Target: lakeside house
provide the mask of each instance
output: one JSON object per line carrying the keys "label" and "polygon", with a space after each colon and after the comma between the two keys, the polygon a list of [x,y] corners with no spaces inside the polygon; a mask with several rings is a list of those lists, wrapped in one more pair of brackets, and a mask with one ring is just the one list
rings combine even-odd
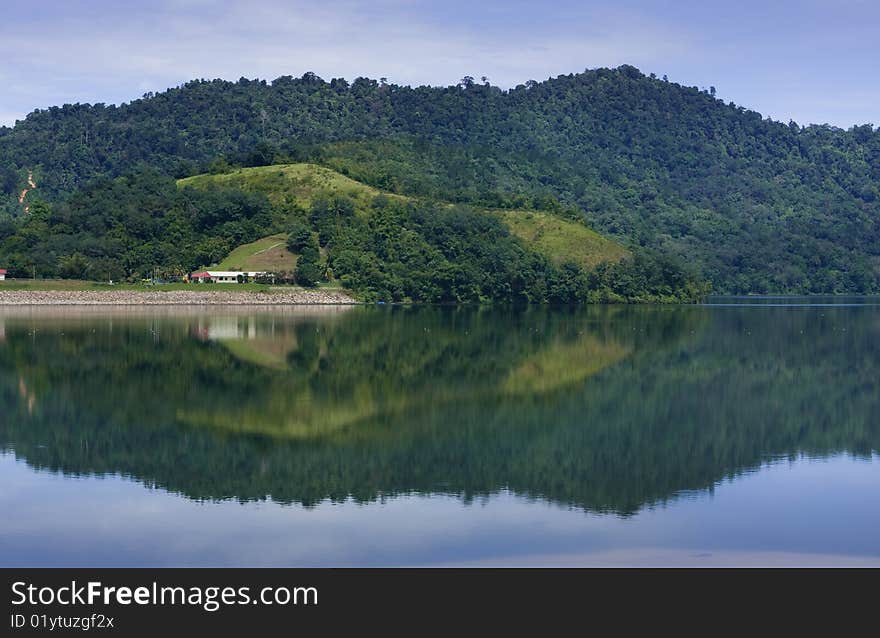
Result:
{"label": "lakeside house", "polygon": [[7,270],[3,269],[0,269],[0,281],[5,281]]}
{"label": "lakeside house", "polygon": [[190,282],[197,283],[242,283],[256,279],[258,277],[267,275],[270,273],[262,272],[230,271],[204,271],[202,272],[192,273],[189,277]]}

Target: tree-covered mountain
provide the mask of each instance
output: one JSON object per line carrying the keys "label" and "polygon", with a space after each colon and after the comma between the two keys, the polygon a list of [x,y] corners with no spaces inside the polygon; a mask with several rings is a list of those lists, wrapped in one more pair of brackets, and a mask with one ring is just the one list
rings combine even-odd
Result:
{"label": "tree-covered mountain", "polygon": [[[453,87],[405,87],[367,79],[324,81],[312,74],[266,81],[198,81],[121,106],[69,105],[34,112],[12,129],[0,129],[0,187],[6,195],[6,213],[21,215],[22,206],[42,198],[53,202],[95,177],[121,175],[145,163],[177,178],[203,171],[219,158],[248,165],[270,164],[280,160],[315,160],[388,190],[487,205],[579,211],[597,230],[632,243],[678,255],[699,266],[718,292],[878,292],[880,283],[880,133],[868,125],[845,130],[824,126],[803,127],[763,119],[759,114],[716,99],[712,93],[646,76],[631,66],[561,76],[542,82],[529,82],[506,91],[468,78]],[[38,187],[18,204],[30,173]]]}

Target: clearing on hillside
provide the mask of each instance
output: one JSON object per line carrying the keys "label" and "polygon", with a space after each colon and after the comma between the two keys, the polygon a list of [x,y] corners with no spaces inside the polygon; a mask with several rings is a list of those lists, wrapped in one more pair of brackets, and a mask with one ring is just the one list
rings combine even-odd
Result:
{"label": "clearing on hillside", "polygon": [[281,233],[262,238],[254,242],[242,245],[236,248],[216,267],[220,270],[248,271],[294,272],[298,257],[286,249],[287,234]]}
{"label": "clearing on hillside", "polygon": [[498,213],[511,232],[532,249],[547,256],[556,265],[571,261],[588,270],[603,262],[616,263],[631,253],[624,246],[602,235],[582,224],[557,217],[546,213],[534,211],[512,210]]}
{"label": "clearing on hillside", "polygon": [[[348,196],[360,207],[368,206],[374,197],[384,192],[351,179],[332,170],[316,165],[303,163],[238,169],[229,173],[215,175],[211,174],[199,175],[179,180],[178,186],[205,189],[218,186],[265,194],[271,203],[275,205],[283,204],[294,205],[307,208],[317,194],[331,193]],[[389,193],[388,197],[400,197]]]}

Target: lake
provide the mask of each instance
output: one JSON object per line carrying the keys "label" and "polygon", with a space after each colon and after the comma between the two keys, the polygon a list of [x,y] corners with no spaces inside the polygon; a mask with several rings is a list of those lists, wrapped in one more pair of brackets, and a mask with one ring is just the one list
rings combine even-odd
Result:
{"label": "lake", "polygon": [[493,308],[378,307],[196,308],[4,308],[0,315],[0,566],[777,565],[880,565],[880,305],[872,298],[713,298],[707,305],[679,307]]}

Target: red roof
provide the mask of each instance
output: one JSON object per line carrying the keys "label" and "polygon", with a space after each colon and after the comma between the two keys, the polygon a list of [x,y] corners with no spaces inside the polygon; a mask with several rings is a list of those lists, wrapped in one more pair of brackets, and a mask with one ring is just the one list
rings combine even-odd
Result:
{"label": "red roof", "polygon": [[207,272],[202,272],[200,273],[194,273],[189,276],[192,278],[209,278],[212,276]]}
{"label": "red roof", "polygon": [[0,275],[4,275],[7,274],[7,270],[3,269],[0,269]]}

